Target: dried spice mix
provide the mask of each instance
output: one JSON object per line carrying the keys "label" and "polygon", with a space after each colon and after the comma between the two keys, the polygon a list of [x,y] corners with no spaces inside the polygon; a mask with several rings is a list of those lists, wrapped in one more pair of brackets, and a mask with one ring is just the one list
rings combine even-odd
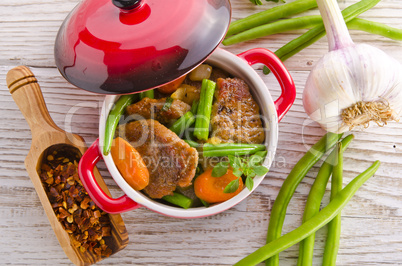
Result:
{"label": "dried spice mix", "polygon": [[63,150],[56,150],[47,154],[41,165],[40,173],[40,177],[51,204],[56,215],[63,227],[69,234],[73,244],[77,248],[82,252],[89,251],[98,256],[107,257],[111,255],[112,251],[105,243],[104,237],[111,236],[111,226],[108,214],[99,209],[91,199],[82,184],[79,178],[77,168],[80,156],[76,153]]}

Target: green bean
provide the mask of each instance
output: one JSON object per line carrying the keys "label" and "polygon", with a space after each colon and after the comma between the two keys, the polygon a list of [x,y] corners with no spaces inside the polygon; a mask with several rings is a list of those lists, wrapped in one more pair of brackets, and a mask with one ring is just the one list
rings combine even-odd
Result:
{"label": "green bean", "polygon": [[[336,158],[337,151],[335,148],[323,163],[320,168],[313,184],[311,188],[307,199],[305,208],[303,216],[303,223],[315,216],[319,211],[321,202],[324,195],[329,178],[332,172],[334,161]],[[312,265],[315,236],[314,233],[299,243],[299,250],[298,265]],[[347,148],[354,137],[353,135],[348,135],[341,141],[343,152]]]}
{"label": "green bean", "polygon": [[189,143],[189,146],[193,148],[197,148],[201,146],[202,145],[198,143],[195,141],[186,139],[184,140],[188,145]]}
{"label": "green bean", "polygon": [[223,143],[217,144],[205,143],[203,146],[203,151],[215,150],[228,149],[226,150],[235,149],[248,149],[265,150],[266,146],[263,144],[256,144],[236,143]]}
{"label": "green bean", "polygon": [[203,156],[206,157],[221,157],[231,155],[238,155],[236,156],[248,155],[253,154],[259,151],[262,151],[266,149],[265,145],[259,144],[253,144],[233,143],[211,144],[207,143],[203,145]]}
{"label": "green bean", "polygon": [[[335,145],[337,141],[341,138],[342,134],[326,133],[317,143],[313,145],[305,155],[298,161],[285,180],[272,207],[270,220],[268,228],[267,239],[267,243],[268,243],[280,237],[285,217],[287,207],[298,185],[315,163],[323,156],[326,151]],[[266,261],[266,265],[278,265],[279,261],[279,256],[276,256]]]}
{"label": "green bean", "polygon": [[[251,40],[274,34],[301,29],[308,29],[316,26],[323,22],[320,15],[312,15],[310,16],[306,16],[281,20],[256,27],[227,38],[221,43],[227,46],[242,42]],[[402,29],[395,28],[384,24],[363,19],[355,18],[348,22],[346,26],[350,29],[364,31],[369,33],[383,36],[395,40],[402,40]]]}
{"label": "green bean", "polygon": [[194,100],[192,104],[191,109],[190,111],[194,114],[196,114],[198,109],[199,102],[198,100]]}
{"label": "green bean", "polygon": [[186,209],[190,208],[193,204],[194,201],[186,196],[182,194],[175,192],[173,192],[173,195],[167,195],[161,198],[164,200],[168,202]]}
{"label": "green bean", "polygon": [[152,89],[153,90],[148,90],[140,93],[140,99],[147,98],[154,99],[154,90]]}
{"label": "green bean", "polygon": [[210,117],[211,115],[212,105],[216,84],[216,83],[205,78],[202,82],[200,97],[195,124],[194,135],[196,137],[200,140],[207,140],[209,133]]}
{"label": "green bean", "polygon": [[374,34],[380,35],[394,40],[401,41],[402,39],[402,29],[395,28],[381,23],[358,18],[355,18],[347,23],[348,28],[350,29],[359,30]]}
{"label": "green bean", "polygon": [[[274,52],[283,62],[295,54],[314,43],[325,35],[325,29],[322,23],[321,24],[308,31],[302,35],[286,44]],[[346,8],[342,12],[343,16],[346,23],[353,19],[362,13],[368,10],[376,5],[380,0],[362,0]],[[269,67],[264,66],[264,74],[270,73]]]}
{"label": "green bean", "polygon": [[224,40],[222,44],[226,46],[232,45],[237,43],[251,40],[259,38],[266,36],[284,32],[293,30],[310,28],[315,26],[321,22],[322,24],[322,18],[318,15],[313,15],[311,16],[306,16],[295,18],[280,20],[274,22],[259,26],[229,37]]}
{"label": "green bean", "polygon": [[175,133],[179,136],[188,128],[195,122],[195,118],[192,112],[190,111],[189,111],[184,114],[184,115],[174,122],[172,126],[169,129]]}
{"label": "green bean", "polygon": [[[336,265],[336,261],[337,255],[339,248],[339,243],[341,231],[341,213],[340,213],[334,217],[332,221],[328,223],[328,229],[326,243],[324,250],[323,261],[323,265],[334,266]],[[331,193],[330,200],[333,200],[336,195],[342,190],[343,168],[343,159],[342,144],[339,142],[338,149],[337,164],[334,166],[332,176],[331,189]]]}
{"label": "green bean", "polygon": [[327,206],[322,209],[319,213],[296,229],[265,245],[238,262],[234,265],[241,266],[246,266],[255,265],[273,256],[299,242],[315,232],[322,227],[331,221],[335,216],[339,214],[344,207],[350,200],[357,191],[369,178],[375,174],[380,165],[380,161],[376,161],[366,170],[355,178],[331,200]]}
{"label": "green bean", "polygon": [[105,127],[105,134],[103,150],[104,155],[108,155],[110,151],[112,141],[114,137],[115,131],[117,127],[119,121],[127,106],[128,106],[132,103],[138,98],[138,94],[132,94],[130,95],[124,95],[120,97],[111,110],[108,116]]}
{"label": "green bean", "polygon": [[284,17],[285,17],[300,13],[309,9],[317,7],[317,4],[315,0],[296,0],[296,1],[282,5],[274,7],[270,9],[260,12],[239,20],[232,22],[230,25],[226,36],[230,36],[254,27],[268,23]]}

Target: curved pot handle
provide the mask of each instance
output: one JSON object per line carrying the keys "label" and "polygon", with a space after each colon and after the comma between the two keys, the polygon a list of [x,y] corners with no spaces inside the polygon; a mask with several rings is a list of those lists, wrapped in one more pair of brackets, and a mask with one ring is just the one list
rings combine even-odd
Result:
{"label": "curved pot handle", "polygon": [[96,180],[93,172],[94,168],[101,157],[101,154],[99,150],[99,139],[97,139],[87,150],[81,158],[79,162],[78,169],[79,175],[82,183],[91,198],[99,208],[108,213],[114,214],[129,211],[141,207],[141,206],[126,195],[124,195],[116,199],[112,198],[103,191]]}
{"label": "curved pot handle", "polygon": [[282,92],[278,99],[274,102],[277,112],[278,118],[278,122],[280,121],[290,108],[294,102],[296,95],[296,91],[294,82],[291,76],[288,71],[285,67],[280,59],[272,52],[266,49],[262,48],[256,48],[244,52],[237,55],[247,61],[250,66],[257,63],[261,63],[267,66],[273,73],[281,86]]}

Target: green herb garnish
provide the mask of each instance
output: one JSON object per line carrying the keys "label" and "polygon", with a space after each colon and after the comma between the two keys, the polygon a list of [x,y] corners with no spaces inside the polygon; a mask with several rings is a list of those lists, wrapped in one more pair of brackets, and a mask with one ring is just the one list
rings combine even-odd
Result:
{"label": "green herb garnish", "polygon": [[[225,175],[230,165],[232,167],[234,175],[240,178],[243,176],[245,177],[245,184],[247,188],[251,191],[254,185],[253,177],[257,175],[264,176],[269,170],[264,166],[262,164],[267,153],[266,151],[260,151],[249,157],[244,157],[229,155],[228,157],[229,161],[224,161],[219,163],[213,168],[212,175],[214,177],[219,177]],[[224,189],[224,193],[231,193],[237,190],[239,186],[239,178],[230,182]]]}

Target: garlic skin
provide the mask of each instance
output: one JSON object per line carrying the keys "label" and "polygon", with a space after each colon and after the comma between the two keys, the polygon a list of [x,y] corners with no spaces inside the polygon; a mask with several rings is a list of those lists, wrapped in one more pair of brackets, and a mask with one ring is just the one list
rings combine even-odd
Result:
{"label": "garlic skin", "polygon": [[[392,110],[391,120],[397,120],[402,111],[402,68],[398,61],[390,57],[381,50],[366,44],[356,44],[344,48],[332,51],[319,60],[308,76],[303,94],[303,105],[307,113],[312,119],[320,124],[325,130],[336,133],[341,133],[349,130],[350,126],[345,124],[341,115],[343,110],[359,102],[381,102],[389,105],[390,110]],[[367,127],[368,120],[361,124]],[[378,121],[381,123],[386,123],[386,121]]]}
{"label": "garlic skin", "polygon": [[327,32],[330,51],[318,61],[308,76],[303,94],[303,106],[310,118],[317,122],[327,131],[337,133],[342,133],[359,126],[368,127],[371,120],[382,126],[392,120],[398,120],[402,110],[402,65],[379,49],[366,44],[355,44],[351,39],[336,0],[316,0]]}

